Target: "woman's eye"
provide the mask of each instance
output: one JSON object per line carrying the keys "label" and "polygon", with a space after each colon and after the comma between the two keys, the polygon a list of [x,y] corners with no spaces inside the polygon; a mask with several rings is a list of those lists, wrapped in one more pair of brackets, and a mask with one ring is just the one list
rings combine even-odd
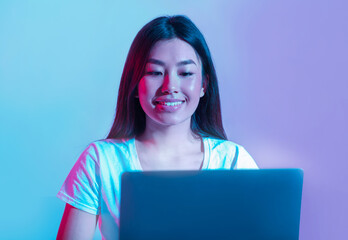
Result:
{"label": "woman's eye", "polygon": [[180,74],[180,75],[185,77],[186,76],[190,76],[194,74],[190,72],[183,72],[181,73]]}
{"label": "woman's eye", "polygon": [[149,75],[158,76],[162,75],[162,72],[156,71],[149,71],[144,74]]}

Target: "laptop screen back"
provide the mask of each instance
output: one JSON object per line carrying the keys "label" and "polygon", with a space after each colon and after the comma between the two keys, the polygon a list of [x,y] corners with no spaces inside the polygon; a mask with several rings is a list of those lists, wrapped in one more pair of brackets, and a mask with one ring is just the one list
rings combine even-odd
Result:
{"label": "laptop screen back", "polygon": [[120,240],[137,240],[178,239],[203,240],[207,239],[270,240],[274,239],[291,240],[298,239],[299,235],[300,212],[303,176],[303,171],[299,169],[265,169],[261,170],[245,170],[175,171],[139,172],[127,172],[122,175],[121,186],[120,235]]}

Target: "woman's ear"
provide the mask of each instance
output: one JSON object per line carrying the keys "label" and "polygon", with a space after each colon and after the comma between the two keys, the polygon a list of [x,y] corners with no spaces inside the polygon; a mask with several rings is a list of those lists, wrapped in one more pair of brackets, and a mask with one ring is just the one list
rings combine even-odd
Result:
{"label": "woman's ear", "polygon": [[204,87],[201,88],[200,97],[203,97],[205,92],[205,91]]}
{"label": "woman's ear", "polygon": [[207,89],[209,79],[208,75],[206,75],[203,80],[202,82],[202,86],[200,94],[200,97],[203,97]]}

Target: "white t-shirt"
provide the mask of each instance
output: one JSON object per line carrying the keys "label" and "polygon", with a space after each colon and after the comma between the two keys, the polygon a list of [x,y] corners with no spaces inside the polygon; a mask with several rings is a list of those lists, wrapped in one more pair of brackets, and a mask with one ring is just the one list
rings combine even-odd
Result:
{"label": "white t-shirt", "polygon": [[[110,139],[97,141],[89,145],[83,152],[70,172],[63,185],[57,195],[63,201],[79,209],[89,213],[99,215],[99,227],[103,239],[118,239],[120,208],[120,179],[122,173],[126,171],[142,171],[135,145],[135,138],[130,139]],[[258,168],[255,162],[243,147],[232,142],[218,139],[203,137],[204,155],[202,170],[225,169],[244,169],[248,168],[253,169]]]}

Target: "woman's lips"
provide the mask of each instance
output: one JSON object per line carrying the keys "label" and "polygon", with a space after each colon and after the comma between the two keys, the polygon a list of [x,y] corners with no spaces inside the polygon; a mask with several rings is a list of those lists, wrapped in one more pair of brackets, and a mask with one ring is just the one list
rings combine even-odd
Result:
{"label": "woman's lips", "polygon": [[181,107],[185,101],[184,100],[172,99],[166,99],[164,100],[156,100],[155,103],[156,108],[158,111],[169,112],[174,112],[180,108],[182,108]]}

